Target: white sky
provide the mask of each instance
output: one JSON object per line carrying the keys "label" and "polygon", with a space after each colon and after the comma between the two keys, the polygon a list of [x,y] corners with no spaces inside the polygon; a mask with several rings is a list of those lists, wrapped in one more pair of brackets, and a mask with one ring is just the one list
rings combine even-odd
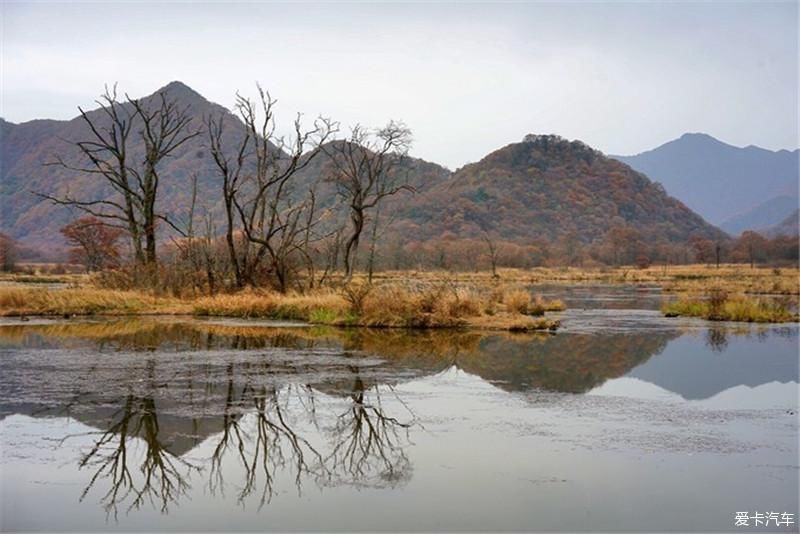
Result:
{"label": "white sky", "polygon": [[149,94],[173,80],[181,80],[211,100],[230,107],[237,89],[251,94],[257,80],[279,100],[280,119],[291,120],[294,113],[323,114],[346,124],[380,125],[393,118],[405,121],[414,131],[413,155],[456,168],[529,133],[554,133],[583,141],[610,154],[630,154],[649,149],[687,132],[705,132],[732,144],[795,149],[798,144],[798,2],[659,2],[394,3],[122,2],[2,2],[2,95],[0,115],[15,123],[37,118],[74,118],[77,106],[90,107],[105,83],[118,82],[121,89],[137,97]]}

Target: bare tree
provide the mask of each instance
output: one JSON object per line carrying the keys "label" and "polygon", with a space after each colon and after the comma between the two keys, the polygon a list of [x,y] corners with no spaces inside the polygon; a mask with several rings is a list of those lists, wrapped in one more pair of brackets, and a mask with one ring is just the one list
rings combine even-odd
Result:
{"label": "bare tree", "polygon": [[[57,204],[75,207],[93,216],[108,220],[107,224],[125,230],[130,236],[136,262],[141,265],[154,265],[156,261],[156,227],[158,218],[171,222],[155,211],[160,182],[159,164],[181,146],[201,133],[192,129],[188,106],[184,108],[162,91],[153,100],[143,101],[126,97],[126,103],[118,99],[116,86],[108,87],[98,101],[100,114],[79,109],[81,118],[88,127],[90,134],[86,140],[72,141],[83,157],[83,163],[72,164],[60,157],[46,165],[55,165],[84,174],[93,175],[105,181],[115,193],[112,197],[98,200],[79,199],[67,193],[62,196],[39,194]],[[140,141],[144,150],[136,150]]]}
{"label": "bare tree", "polygon": [[1,232],[0,233],[0,270],[7,272],[11,272],[15,269],[16,263],[16,249],[17,247],[15,242],[12,238]]}
{"label": "bare tree", "polygon": [[[236,110],[244,125],[245,133],[237,143],[236,158],[230,158],[226,153],[224,118],[220,116],[207,119],[211,152],[222,179],[223,198],[226,212],[226,240],[237,286],[255,285],[255,273],[265,263],[267,271],[274,277],[276,287],[283,292],[288,288],[292,257],[311,241],[311,231],[319,221],[313,189],[302,195],[296,191],[296,174],[307,166],[320,151],[320,147],[336,130],[336,124],[323,116],[315,120],[311,130],[303,130],[299,113],[294,122],[293,137],[289,139],[277,135],[274,113],[275,100],[258,85],[258,102],[237,94]],[[237,246],[236,234],[238,229],[244,237],[246,242]]]}
{"label": "bare tree", "polygon": [[391,121],[384,127],[374,131],[358,125],[352,128],[350,137],[346,140],[326,145],[324,150],[331,160],[332,171],[328,179],[336,185],[338,194],[348,204],[351,227],[351,232],[345,242],[343,255],[346,278],[351,279],[355,266],[355,259],[368,212],[374,208],[385,198],[404,190],[413,191],[393,170],[407,154],[411,144],[411,131],[403,123]]}
{"label": "bare tree", "polygon": [[492,271],[492,275],[495,279],[498,277],[497,270],[499,255],[497,244],[497,237],[488,232],[484,231],[482,239],[486,244]]}
{"label": "bare tree", "polygon": [[201,236],[197,234],[195,228],[198,194],[198,176],[196,172],[192,176],[192,192],[188,213],[184,221],[173,221],[171,225],[183,239],[173,239],[173,242],[181,257],[188,265],[190,277],[194,279],[195,288],[199,288],[203,285],[199,279],[200,273],[204,273],[209,294],[215,294],[217,287],[217,281],[224,266],[219,250],[218,242],[216,238],[216,226],[214,222],[214,218],[207,205],[202,205],[204,212],[201,219],[203,232]]}

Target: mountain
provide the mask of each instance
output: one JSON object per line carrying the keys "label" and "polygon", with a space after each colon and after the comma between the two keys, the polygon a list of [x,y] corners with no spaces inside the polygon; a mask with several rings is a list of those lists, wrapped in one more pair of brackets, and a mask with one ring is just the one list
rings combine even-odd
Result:
{"label": "mountain", "polygon": [[782,221],[790,214],[798,209],[798,198],[788,195],[782,195],[773,198],[743,213],[728,219],[719,225],[721,229],[736,237],[746,230],[755,230],[779,224]]}
{"label": "mountain", "polygon": [[648,241],[666,241],[685,243],[694,233],[713,239],[724,239],[724,233],[709,224],[679,201],[669,196],[662,187],[628,166],[597,151],[578,141],[569,141],[553,135],[529,135],[520,143],[511,144],[493,152],[478,162],[462,167],[443,183],[434,187],[425,195],[410,202],[402,221],[397,222],[403,234],[428,239],[450,234],[462,237],[479,237],[485,232],[493,232],[505,239],[529,241],[542,238],[552,241],[573,234],[584,244],[603,237],[613,225],[623,223],[633,227]]}
{"label": "mountain", "polygon": [[771,238],[781,236],[792,237],[800,235],[800,209],[795,209],[794,213],[793,213],[777,224],[764,228],[758,230],[761,234]]}
{"label": "mountain", "polygon": [[[59,157],[70,165],[81,166],[85,165],[78,150],[70,141],[91,139],[89,128],[81,116],[68,121],[38,120],[17,124],[2,121],[0,127],[0,228],[22,244],[52,251],[65,246],[59,229],[79,215],[77,210],[53,204],[35,193],[62,196],[67,193],[89,200],[107,199],[112,197],[112,192],[104,179],[55,166],[45,166]],[[205,149],[206,141],[204,136],[199,136],[181,147],[162,163],[159,209],[179,215],[187,211],[191,196],[191,175],[198,173],[199,198],[210,198],[216,187],[213,162]],[[192,119],[190,127],[196,129],[202,126],[203,117],[229,112],[223,107],[208,101],[181,82],[172,82],[152,95],[141,99],[144,105],[154,102],[159,92],[163,92],[171,99],[175,99],[180,107],[189,107]],[[104,113],[98,109],[88,112],[89,119],[100,125],[106,125]],[[241,123],[232,115],[225,125],[228,129],[243,129]],[[133,146],[132,152],[142,152],[143,143],[139,142]]]}
{"label": "mountain", "polygon": [[[772,151],[754,146],[739,148],[720,141],[708,135],[699,133],[687,133],[679,138],[646,152],[631,156],[612,156],[662,184],[669,194],[681,200],[692,209],[714,224],[720,224],[778,196],[798,197],[798,184],[800,151]],[[779,219],[790,214],[790,210],[780,214]]]}
{"label": "mountain", "polygon": [[[82,156],[72,142],[91,138],[88,126],[80,116],[68,121],[39,120],[15,124],[0,119],[0,231],[9,235],[21,244],[53,253],[66,247],[59,229],[82,213],[76,209],[58,206],[35,193],[61,197],[68,193],[85,200],[111,199],[114,195],[104,179],[68,170],[62,167],[45,165],[59,157],[75,167],[83,165]],[[222,205],[219,196],[220,178],[207,146],[207,138],[202,134],[183,145],[160,165],[161,180],[157,210],[177,220],[186,219],[191,200],[192,176],[197,175],[198,196],[198,212],[208,209],[222,228]],[[172,82],[151,95],[141,99],[145,107],[163,93],[182,108],[187,107],[191,118],[190,128],[202,129],[205,117],[224,115],[225,137],[233,159],[236,143],[244,133],[244,124],[226,108],[211,102],[181,82]],[[407,176],[410,185],[420,192],[449,176],[450,171],[438,165],[409,157],[396,171]],[[325,156],[320,155],[300,173],[297,190],[304,191],[326,170]],[[322,206],[330,206],[336,202],[335,192],[331,184],[320,184],[318,194]],[[102,110],[88,111],[89,118],[100,125],[106,124]],[[133,144],[132,152],[141,153],[143,145],[138,139]]]}
{"label": "mountain", "polygon": [[[720,239],[723,234],[643,175],[579,142],[570,142],[554,136],[530,136],[523,142],[504,147],[454,173],[437,164],[410,157],[393,170],[411,185],[417,193],[394,196],[389,203],[392,232],[402,240],[436,238],[450,234],[459,237],[480,237],[485,230],[495,232],[500,239],[523,241],[542,238],[553,240],[572,234],[585,244],[603,236],[613,224],[632,224],[644,239],[685,243],[692,233]],[[59,157],[72,166],[82,166],[81,154],[72,142],[91,138],[86,122],[79,117],[68,121],[39,120],[16,124],[0,121],[0,229],[24,246],[56,252],[65,246],[59,229],[81,214],[75,209],[56,205],[34,193],[63,197],[67,193],[84,200],[113,199],[113,193],[103,179],[47,164]],[[218,174],[208,149],[206,136],[202,135],[184,144],[160,165],[161,182],[157,210],[176,219],[186,218],[190,204],[193,176],[197,176],[199,214],[208,209],[221,231],[223,226]],[[189,110],[192,128],[201,128],[205,116],[224,114],[228,149],[233,160],[236,140],[244,133],[243,124],[227,109],[209,101],[181,82],[173,82],[142,100],[145,105],[161,93]],[[322,153],[298,174],[297,192],[316,182],[318,206],[341,207],[332,184],[319,181],[331,164]],[[101,125],[105,122],[102,109],[87,112],[91,119]],[[138,138],[131,152],[140,154],[143,146]],[[163,239],[169,238],[166,224],[160,232]]]}

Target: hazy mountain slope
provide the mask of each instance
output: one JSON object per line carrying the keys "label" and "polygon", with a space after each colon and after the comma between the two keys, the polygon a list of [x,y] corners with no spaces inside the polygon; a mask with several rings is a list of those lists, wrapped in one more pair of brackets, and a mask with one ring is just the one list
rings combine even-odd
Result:
{"label": "hazy mountain slope", "polygon": [[779,195],[798,196],[798,159],[800,151],[772,151],[753,146],[741,148],[729,145],[705,134],[686,134],[679,138],[647,152],[631,156],[612,156],[662,184],[669,194],[681,200],[712,223],[719,224]]}
{"label": "hazy mountain slope", "polygon": [[791,237],[800,235],[800,209],[795,209],[794,213],[793,213],[777,224],[764,228],[758,229],[759,233],[768,237],[786,236]]}
{"label": "hazy mountain slope", "polygon": [[778,224],[789,216],[798,209],[798,198],[787,195],[783,195],[771,199],[741,214],[726,220],[719,227],[734,236],[741,234],[744,230],[751,230],[763,228]]}
{"label": "hazy mountain slope", "polygon": [[493,152],[480,161],[459,169],[444,183],[433,188],[428,194],[412,199],[398,224],[404,234],[422,238],[435,238],[447,233],[465,237],[480,237],[484,231],[492,232],[506,239],[523,240],[540,239],[556,240],[571,233],[584,243],[602,237],[614,223],[623,222],[635,227],[645,239],[684,242],[694,233],[712,238],[724,238],[724,233],[709,224],[679,201],[668,196],[661,187],[619,161],[609,158],[578,141],[568,141],[556,136],[527,136],[525,141],[507,146]]}

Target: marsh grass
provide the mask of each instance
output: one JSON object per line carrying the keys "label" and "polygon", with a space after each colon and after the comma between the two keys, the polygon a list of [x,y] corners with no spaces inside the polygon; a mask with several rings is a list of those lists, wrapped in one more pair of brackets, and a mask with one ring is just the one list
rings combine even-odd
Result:
{"label": "marsh grass", "polygon": [[184,302],[171,298],[151,296],[141,292],[104,290],[100,289],[81,288],[50,289],[31,287],[12,287],[0,287],[0,315],[12,316],[31,315],[125,315],[171,313],[187,313],[189,309]]}
{"label": "marsh grass", "polygon": [[0,315],[65,315],[128,315],[177,314],[254,319],[296,320],[320,325],[418,329],[475,327],[484,329],[525,331],[557,328],[558,322],[529,316],[544,313],[544,309],[561,309],[564,304],[544,300],[520,289],[503,287],[479,288],[451,283],[413,284],[407,283],[320,290],[306,294],[297,293],[281,294],[269,291],[253,290],[195,298],[182,298],[149,295],[143,292],[88,288],[50,289],[31,287],[0,287]]}
{"label": "marsh grass", "polygon": [[248,290],[232,294],[221,294],[197,299],[191,302],[191,310],[194,315],[205,316],[217,316],[247,318],[260,318],[307,321],[311,322],[314,317],[321,322],[329,322],[321,320],[337,317],[349,311],[348,302],[339,294],[328,291],[306,295],[300,294],[288,294],[284,295],[267,291]]}
{"label": "marsh grass", "polygon": [[[529,269],[500,268],[498,274],[501,283],[523,285],[549,284],[560,285],[587,284],[631,284],[657,286],[669,292],[701,292],[711,285],[721,286],[731,293],[800,295],[800,270],[796,267],[783,267],[778,269],[740,264],[724,264],[717,268],[712,265],[695,264],[691,265],[653,265],[642,269],[630,266],[612,267],[537,267]],[[374,274],[376,280],[383,282],[395,282],[412,279],[429,283],[454,280],[477,287],[489,287],[497,282],[490,272],[456,273],[445,271],[388,271]]]}
{"label": "marsh grass", "polygon": [[545,312],[552,311],[562,311],[566,310],[566,305],[559,299],[548,300],[543,298],[539,295],[536,295],[529,304],[526,313],[535,316],[541,316],[545,314]]}
{"label": "marsh grass", "polygon": [[[505,311],[511,313],[516,313],[534,316],[542,316],[549,311],[562,311],[567,308],[560,299],[548,300],[537,294],[532,296],[528,290],[517,288],[511,288],[500,292],[499,295],[500,300],[505,306]],[[499,293],[495,292],[496,296]]]}
{"label": "marsh grass", "polygon": [[798,314],[792,312],[787,299],[755,297],[744,295],[730,295],[721,288],[712,288],[705,296],[697,297],[686,296],[676,301],[667,303],[662,308],[662,312],[669,317],[681,316],[696,317],[714,321],[728,321],[766,323],[778,323],[798,321]]}

